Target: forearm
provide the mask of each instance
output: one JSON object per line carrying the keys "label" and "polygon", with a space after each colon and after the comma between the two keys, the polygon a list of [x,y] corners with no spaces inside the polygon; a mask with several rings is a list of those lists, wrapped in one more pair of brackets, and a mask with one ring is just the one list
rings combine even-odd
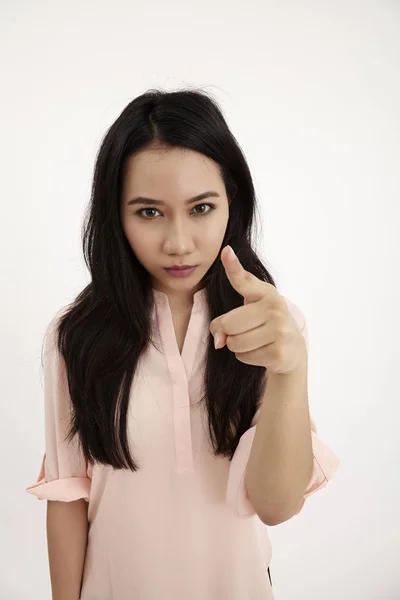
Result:
{"label": "forearm", "polygon": [[269,373],[249,460],[247,465],[245,479],[249,498],[260,518],[268,525],[275,525],[291,518],[300,508],[305,491],[312,475],[313,461],[311,429],[308,399],[307,361],[305,360],[304,366],[293,373],[287,374]]}
{"label": "forearm", "polygon": [[47,508],[47,532],[49,563],[52,591],[52,600],[79,600],[87,544],[88,522],[87,513],[88,505],[84,499],[71,502],[48,501]]}

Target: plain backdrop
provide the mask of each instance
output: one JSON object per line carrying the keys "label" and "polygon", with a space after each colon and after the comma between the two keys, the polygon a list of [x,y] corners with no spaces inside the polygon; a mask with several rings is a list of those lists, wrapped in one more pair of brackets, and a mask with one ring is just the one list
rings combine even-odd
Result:
{"label": "plain backdrop", "polygon": [[399,421],[399,287],[400,47],[400,2],[221,0],[195,2],[179,0],[33,2],[4,0],[0,6],[1,72],[1,249],[1,387],[0,600],[47,600],[51,598],[45,529],[46,505],[24,491],[37,478],[44,449],[44,418],[41,354],[44,330],[57,311],[76,296],[90,279],[82,258],[80,235],[84,212],[88,202],[94,159],[102,136],[129,101],[149,88],[178,89],[186,86],[203,87],[216,97],[250,164],[260,204],[259,252],[268,263],[280,291],[304,310],[310,336],[309,403],[320,436],[341,458],[341,466],[328,486],[308,499],[300,515],[269,530],[273,548],[271,571],[276,600],[387,600],[400,598],[399,543],[400,462]]}

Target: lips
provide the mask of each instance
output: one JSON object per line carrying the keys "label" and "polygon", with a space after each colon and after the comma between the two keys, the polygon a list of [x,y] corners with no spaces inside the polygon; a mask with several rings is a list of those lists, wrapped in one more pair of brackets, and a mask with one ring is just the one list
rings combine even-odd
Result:
{"label": "lips", "polygon": [[196,270],[197,266],[187,267],[182,268],[182,266],[178,267],[180,268],[165,268],[169,276],[174,277],[182,278],[191,276],[192,274]]}
{"label": "lips", "polygon": [[176,265],[175,266],[167,267],[168,270],[184,270],[189,269],[194,267],[195,266],[185,265],[180,266]]}

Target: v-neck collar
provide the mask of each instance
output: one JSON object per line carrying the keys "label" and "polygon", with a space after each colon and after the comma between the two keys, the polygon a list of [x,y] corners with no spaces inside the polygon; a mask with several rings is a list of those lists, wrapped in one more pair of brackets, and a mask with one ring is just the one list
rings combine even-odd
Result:
{"label": "v-neck collar", "polygon": [[193,367],[195,355],[200,337],[203,331],[203,326],[208,316],[208,308],[206,296],[206,289],[203,288],[195,293],[193,299],[193,304],[181,354],[180,353],[175,333],[171,309],[167,294],[152,288],[160,332],[162,341],[166,355],[182,362],[183,362],[188,380]]}

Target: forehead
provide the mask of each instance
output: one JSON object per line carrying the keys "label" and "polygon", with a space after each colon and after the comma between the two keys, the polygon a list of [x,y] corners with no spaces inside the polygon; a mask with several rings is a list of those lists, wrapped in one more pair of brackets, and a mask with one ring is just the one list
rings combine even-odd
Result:
{"label": "forehead", "polygon": [[[130,192],[136,191],[148,195],[160,193],[164,194],[170,189],[179,194],[181,192],[187,197],[200,193],[212,185],[223,190],[223,182],[218,165],[206,156],[193,150],[177,147],[169,148],[157,147],[143,150],[129,157],[126,163],[124,173],[124,189]],[[199,191],[199,187],[204,188]]]}

